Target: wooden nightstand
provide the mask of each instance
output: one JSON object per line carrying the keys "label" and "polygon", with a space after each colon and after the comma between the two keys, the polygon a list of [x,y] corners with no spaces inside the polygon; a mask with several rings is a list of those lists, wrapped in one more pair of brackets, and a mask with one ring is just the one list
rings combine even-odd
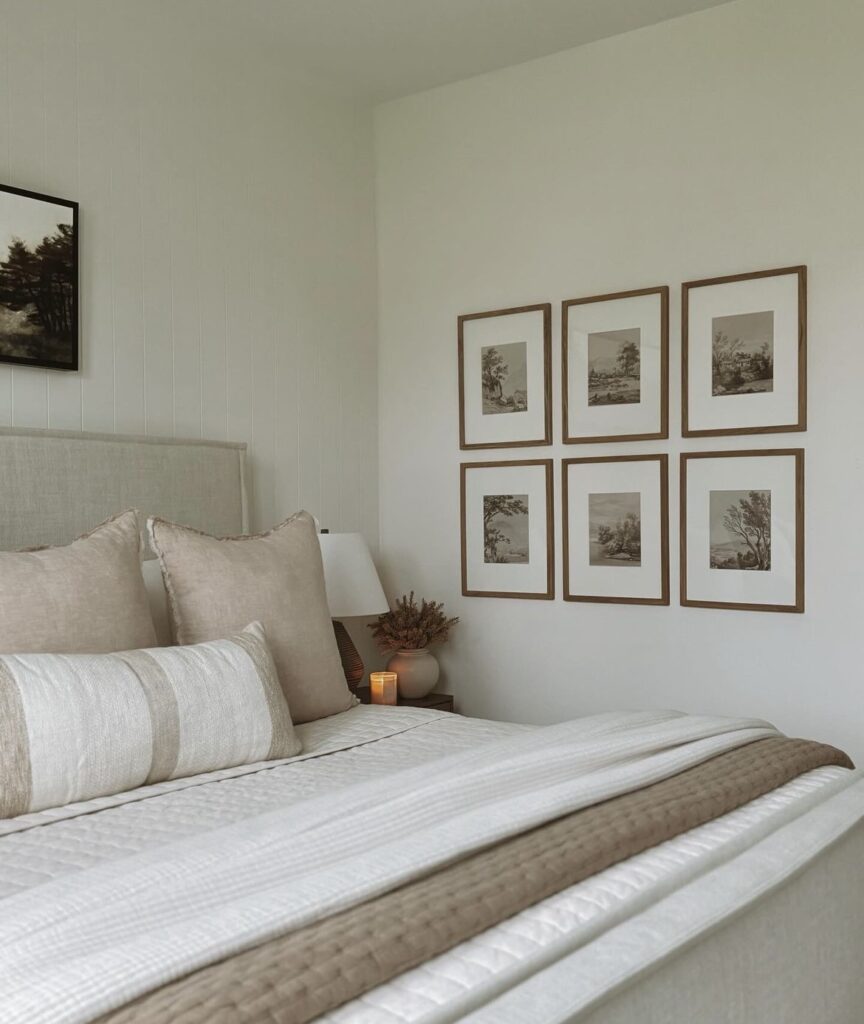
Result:
{"label": "wooden nightstand", "polygon": [[[433,692],[421,698],[413,699],[398,697],[398,706],[426,708],[431,708],[449,712],[454,712],[454,699],[452,695],[438,692]],[[357,696],[363,704],[371,704],[370,687],[361,685],[356,691]]]}

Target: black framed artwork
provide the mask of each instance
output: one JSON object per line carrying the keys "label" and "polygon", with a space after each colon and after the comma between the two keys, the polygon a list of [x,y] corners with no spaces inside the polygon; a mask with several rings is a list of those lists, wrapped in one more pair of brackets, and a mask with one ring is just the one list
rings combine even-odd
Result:
{"label": "black framed artwork", "polygon": [[78,203],[8,186],[0,186],[0,362],[73,371],[79,368],[78,295]]}

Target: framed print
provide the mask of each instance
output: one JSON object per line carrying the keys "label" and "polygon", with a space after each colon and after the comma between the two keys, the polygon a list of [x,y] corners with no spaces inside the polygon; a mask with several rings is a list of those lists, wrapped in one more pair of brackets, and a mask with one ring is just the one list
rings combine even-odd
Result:
{"label": "framed print", "polygon": [[806,267],[798,266],[689,282],[682,285],[682,431],[684,436],[712,436],[806,430]]}
{"label": "framed print", "polygon": [[547,445],[551,443],[551,303],[459,316],[458,328],[460,449],[479,449]]}
{"label": "framed print", "polygon": [[462,594],[468,596],[545,599],[554,599],[553,465],[551,460],[514,461],[463,463],[461,467],[461,548]]}
{"label": "framed print", "polygon": [[680,527],[681,605],[701,607],[787,612],[804,612],[804,449],[748,450],[744,451],[686,453],[681,455]]}
{"label": "framed print", "polygon": [[67,370],[78,370],[78,203],[6,186],[0,186],[0,362]]}
{"label": "framed print", "polygon": [[668,437],[668,326],[669,288],[664,286],[570,300],[562,303],[562,387],[563,441],[567,444],[663,439]]}
{"label": "framed print", "polygon": [[566,459],[562,465],[564,599],[570,601],[669,605],[668,458],[666,454]]}

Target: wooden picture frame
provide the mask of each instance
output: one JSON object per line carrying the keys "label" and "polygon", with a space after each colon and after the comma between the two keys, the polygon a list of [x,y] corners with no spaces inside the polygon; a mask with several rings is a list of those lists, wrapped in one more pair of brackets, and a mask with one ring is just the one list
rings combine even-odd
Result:
{"label": "wooden picture frame", "polygon": [[[562,463],[562,524],[563,588],[565,601],[669,606],[670,602],[669,517],[669,486],[668,455],[664,453],[564,459]],[[631,593],[572,592],[571,540],[571,467],[592,467],[607,466],[626,468],[627,464],[646,466],[653,463],[657,466],[657,494],[652,514],[658,521],[655,536],[656,550],[650,572],[646,570],[645,579],[623,577],[611,578],[608,583],[622,585],[621,590],[630,589]],[[639,506],[640,516],[640,567],[643,560],[641,528],[644,523],[644,497],[650,486],[647,475],[636,472],[630,487],[635,486],[643,475]],[[589,547],[593,549],[591,511],[582,520],[585,536],[589,538]],[[608,493],[588,494],[588,506],[590,510],[592,498],[605,499],[632,497],[627,494],[615,495]],[[596,572],[599,564],[593,562],[593,550],[589,557],[590,567],[583,575],[583,579]],[[631,571],[632,563],[626,562],[610,571],[614,573]],[[612,564],[612,558],[603,558],[603,564],[608,567]],[[600,568],[600,572],[609,572],[609,568]],[[647,594],[653,588],[654,596]],[[652,580],[655,570],[658,576]]]}
{"label": "wooden picture frame", "polygon": [[[680,458],[680,604],[691,607],[779,612],[803,613],[805,608],[804,448],[787,448],[681,453]],[[746,459],[770,460],[774,459],[793,460],[793,479],[786,484],[786,504],[790,507],[794,520],[794,536],[789,544],[778,545],[782,557],[791,552],[794,558],[794,566],[788,573],[787,590],[790,600],[720,600],[691,597],[689,563],[694,553],[689,544],[689,481],[693,474],[687,472],[690,466],[699,466],[707,460],[735,461]],[[768,490],[770,524],[768,549],[769,569],[775,569],[772,552],[776,530],[774,526],[774,499]],[[712,493],[724,495],[739,493],[753,496],[752,480],[732,491],[726,488]],[[708,537],[711,565],[713,570],[715,561],[712,520],[709,526]],[[707,508],[713,521],[713,497]],[[729,568],[730,559],[721,568]],[[719,505],[727,504],[724,498]],[[743,568],[759,568],[752,565]]]}
{"label": "wooden picture frame", "polygon": [[[461,586],[463,596],[553,600],[555,596],[554,503],[554,472],[552,459],[536,459],[462,463],[460,467]],[[512,581],[518,577],[528,577],[531,573],[518,571],[530,564],[530,542],[523,558],[509,562],[502,558],[489,558],[488,533],[498,525],[494,520],[503,514],[496,513],[486,522],[487,503],[492,497],[515,499],[528,498],[528,509],[524,511],[526,537],[531,527],[531,499],[523,487],[533,490],[534,500],[541,497],[544,507],[533,526],[535,542],[539,533],[544,540],[539,558],[535,555],[533,574],[536,586],[529,589],[519,589]],[[493,495],[472,491],[471,476],[488,472]],[[469,523],[470,505],[476,512],[480,496],[482,500],[481,522],[476,525]],[[519,482],[520,470],[534,472],[541,480]],[[486,577],[488,586],[478,586],[478,576]],[[484,565],[478,569],[478,557],[482,548]],[[503,516],[512,518],[515,512],[504,509]],[[509,581],[505,585],[498,584],[496,577]],[[521,515],[524,510],[516,508],[515,514]]]}
{"label": "wooden picture frame", "polygon": [[[687,437],[721,436],[805,431],[807,427],[807,267],[799,265],[691,281],[682,284],[682,359],[681,366],[682,406],[682,436]],[[737,391],[729,392],[720,382],[716,352],[722,324],[771,316],[763,344],[770,345],[770,387],[759,381],[752,390],[748,390],[749,382],[742,379]],[[707,362],[704,354],[707,313],[694,313],[694,300],[705,301],[704,292],[697,296],[697,290],[722,289],[727,305],[725,315],[713,317],[709,334],[711,349]],[[701,348],[697,356],[702,368],[694,368],[694,320],[703,323]],[[735,313],[735,285],[747,290],[740,312]],[[759,336],[753,327],[753,336],[744,343],[755,347]],[[759,403],[765,400],[767,392],[771,401],[760,411]],[[723,412],[723,402],[736,403],[727,412]],[[778,293],[782,284],[788,284],[787,295]],[[760,282],[765,295],[760,299],[758,294]],[[797,319],[797,326],[790,325],[793,314]],[[783,340],[778,353],[777,335]],[[755,312],[754,308],[765,307],[765,312]],[[774,390],[778,379],[781,386]]]}
{"label": "wooden picture frame", "polygon": [[[460,450],[467,450],[545,446],[552,444],[551,321],[551,303],[534,304],[458,316],[458,385]],[[524,345],[524,352],[518,352],[522,364],[511,377],[525,377],[524,401],[528,408],[520,408],[522,401],[519,390],[508,396],[510,407],[501,398],[493,399],[485,394],[481,368],[483,353],[496,350],[496,335],[507,340],[497,342],[497,349],[505,346],[517,353],[519,344]],[[486,415],[489,411],[504,413],[504,416]],[[498,358],[506,371],[506,363],[499,353]],[[466,367],[470,349],[471,365]]]}
{"label": "wooden picture frame", "polygon": [[78,203],[12,186],[0,185],[0,363],[72,371],[79,370],[79,258]]}
{"label": "wooden picture frame", "polygon": [[[566,300],[562,303],[561,348],[562,438],[564,444],[594,444],[666,439],[669,435],[669,287],[664,285]],[[605,402],[592,396],[591,381],[594,372],[588,350],[580,354],[578,365],[571,353],[571,329],[576,309],[588,308],[600,317],[592,325],[592,331],[585,327],[586,345],[590,348],[592,338],[603,339],[604,333],[622,337],[631,332],[645,335],[637,345],[641,346],[647,338],[656,338],[655,353],[649,347],[645,353],[651,359],[639,359],[638,399],[616,402],[609,393]],[[586,401],[580,404],[572,393],[575,384],[573,373],[586,373],[584,381]],[[615,431],[599,424],[608,423],[616,410],[623,422],[620,430]],[[629,332],[615,326],[620,322],[628,324]],[[599,423],[597,427],[587,425],[592,418]],[[587,423],[581,430],[574,419]],[[604,316],[611,327],[603,328]],[[642,380],[642,369],[648,379]]]}

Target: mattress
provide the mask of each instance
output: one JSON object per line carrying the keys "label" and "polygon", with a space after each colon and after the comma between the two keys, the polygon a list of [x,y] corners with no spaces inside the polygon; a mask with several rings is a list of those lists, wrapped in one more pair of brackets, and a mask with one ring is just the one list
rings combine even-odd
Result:
{"label": "mattress", "polygon": [[[433,772],[435,759],[529,728],[416,709],[361,707],[299,728],[305,753],[286,762],[243,767],[177,781],[0,823],[0,898],[105,861],[115,860],[285,805],[428,762]],[[850,772],[826,767],[810,773],[724,817],[652,849],[555,896],[330,1014],[326,1020],[378,1024],[454,1019],[547,966],[691,880],[726,849],[766,833],[792,809],[811,807],[845,785]]]}

